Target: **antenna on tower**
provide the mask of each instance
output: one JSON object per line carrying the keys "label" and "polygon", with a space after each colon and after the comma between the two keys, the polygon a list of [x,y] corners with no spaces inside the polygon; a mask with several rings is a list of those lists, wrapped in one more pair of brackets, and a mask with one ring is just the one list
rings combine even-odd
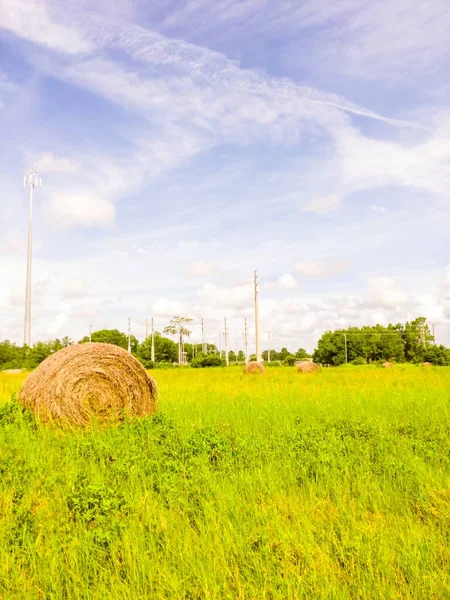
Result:
{"label": "antenna on tower", "polygon": [[33,192],[35,187],[41,186],[41,180],[38,176],[38,171],[35,167],[26,171],[24,177],[24,186],[29,189],[29,217],[28,240],[27,267],[26,287],[25,310],[24,335],[24,345],[31,346],[31,284],[32,262],[32,244],[33,222]]}

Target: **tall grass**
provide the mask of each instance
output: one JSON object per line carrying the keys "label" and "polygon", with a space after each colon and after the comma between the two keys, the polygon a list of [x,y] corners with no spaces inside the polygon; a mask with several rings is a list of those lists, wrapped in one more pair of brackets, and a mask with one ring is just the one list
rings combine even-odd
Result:
{"label": "tall grass", "polygon": [[450,598],[449,550],[450,516],[450,369],[397,368],[392,370],[351,368],[325,370],[317,376],[296,375],[295,369],[271,368],[264,376],[244,377],[238,369],[156,371],[162,398],[157,416],[106,430],[74,433],[44,429],[7,397],[18,388],[24,376],[0,375],[0,571],[0,598],[39,599],[169,598],[173,599],[376,598]]}

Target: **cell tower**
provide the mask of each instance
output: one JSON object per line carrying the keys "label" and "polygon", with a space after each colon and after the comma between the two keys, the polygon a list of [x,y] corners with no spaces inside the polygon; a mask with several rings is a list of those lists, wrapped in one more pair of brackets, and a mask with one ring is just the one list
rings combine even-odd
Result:
{"label": "cell tower", "polygon": [[254,272],[254,283],[255,305],[255,330],[256,358],[257,362],[261,362],[260,344],[259,325],[259,292],[258,277],[258,273],[256,269]]}
{"label": "cell tower", "polygon": [[31,346],[31,284],[32,262],[32,244],[33,222],[33,192],[35,187],[41,186],[41,180],[38,176],[38,172],[36,168],[33,168],[26,171],[24,177],[24,186],[29,189],[29,217],[28,240],[27,270],[26,287],[25,312],[24,335],[24,345]]}
{"label": "cell tower", "polygon": [[207,352],[205,340],[204,324],[204,320],[202,317],[201,321],[202,335],[202,353],[205,355]]}
{"label": "cell tower", "polygon": [[225,317],[224,324],[224,340],[225,356],[226,364],[228,367],[229,363],[228,342],[228,335],[227,320]]}
{"label": "cell tower", "polygon": [[129,316],[128,321],[128,353],[131,354],[131,319]]}
{"label": "cell tower", "polygon": [[154,364],[155,360],[155,347],[154,324],[154,320],[152,316],[151,325],[151,360]]}
{"label": "cell tower", "polygon": [[248,336],[247,319],[245,318],[244,336],[245,352],[245,361],[247,365],[249,361],[248,348]]}

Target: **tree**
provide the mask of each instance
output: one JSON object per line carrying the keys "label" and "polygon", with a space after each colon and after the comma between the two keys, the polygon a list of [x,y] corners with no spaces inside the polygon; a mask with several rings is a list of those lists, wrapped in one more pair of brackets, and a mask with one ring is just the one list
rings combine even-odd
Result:
{"label": "tree", "polygon": [[[116,329],[104,329],[92,333],[92,342],[107,343],[118,346],[126,350],[128,347],[128,336]],[[139,342],[135,336],[131,336],[131,350],[133,354],[137,353]],[[89,342],[89,337],[85,336],[79,343],[85,343]]]}
{"label": "tree", "polygon": [[302,348],[299,348],[295,354],[296,359],[299,360],[303,360],[307,358],[310,358],[311,356],[307,351]]}
{"label": "tree", "polygon": [[[315,362],[338,365],[345,363],[345,346],[347,341],[347,362],[359,361],[362,359],[367,362],[391,360],[398,362],[423,362],[429,350],[431,352],[433,338],[424,318],[420,317],[410,323],[384,326],[380,325],[349,328],[345,330],[328,331],[323,334],[313,355]],[[444,355],[438,360],[445,360]]]}
{"label": "tree", "polygon": [[187,329],[186,325],[194,319],[183,317],[175,316],[170,322],[170,324],[164,328],[164,333],[172,335],[177,335],[179,340],[178,363],[181,364],[183,363],[183,336],[189,337],[191,333],[191,330]]}
{"label": "tree", "polygon": [[398,323],[394,328],[400,333],[405,345],[405,353],[406,359],[410,362],[414,362],[418,363],[423,362],[427,350],[434,341],[434,338],[426,322],[426,317],[419,317],[414,320],[403,325]]}
{"label": "tree", "polygon": [[284,361],[285,360],[287,356],[291,355],[291,353],[287,350],[288,349],[283,347],[280,352],[277,356],[278,360]]}
{"label": "tree", "polygon": [[[177,344],[169,338],[162,336],[159,332],[155,332],[154,335],[155,357],[155,362],[168,362],[172,363],[177,361],[178,355],[178,351]],[[139,345],[137,354],[145,366],[151,362],[151,336]]]}
{"label": "tree", "polygon": [[283,364],[287,366],[294,366],[297,360],[296,356],[292,355],[289,355],[284,359]]}
{"label": "tree", "polygon": [[448,349],[442,345],[437,346],[435,345],[431,345],[426,348],[424,355],[424,361],[430,362],[434,365],[442,366],[446,366],[450,365],[450,349]]}

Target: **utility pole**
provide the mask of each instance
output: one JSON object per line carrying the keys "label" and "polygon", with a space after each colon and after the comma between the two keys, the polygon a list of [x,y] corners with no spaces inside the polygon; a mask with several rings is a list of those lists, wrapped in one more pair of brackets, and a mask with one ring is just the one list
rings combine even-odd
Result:
{"label": "utility pole", "polygon": [[24,334],[24,345],[31,346],[31,285],[32,263],[32,244],[33,222],[33,194],[34,188],[41,185],[41,181],[38,177],[38,172],[36,168],[33,168],[26,171],[24,178],[24,186],[29,188],[29,216],[28,239],[27,267],[26,288],[25,311]]}
{"label": "utility pole", "polygon": [[154,320],[152,316],[151,325],[151,361],[154,362],[155,362],[155,353],[154,334]]}
{"label": "utility pole", "polygon": [[236,340],[235,343],[235,362],[237,365],[238,359],[238,340]]}
{"label": "utility pole", "polygon": [[344,333],[345,352],[345,362],[347,365],[348,361],[347,346],[347,335],[348,334]]}
{"label": "utility pole", "polygon": [[90,324],[89,327],[89,342],[92,342],[92,324]]}
{"label": "utility pole", "polygon": [[259,327],[259,298],[258,300],[259,292],[258,278],[257,269],[254,272],[254,283],[255,305],[255,334],[256,354],[256,358],[257,362],[261,362],[260,348]]}
{"label": "utility pole", "polygon": [[128,321],[128,353],[131,354],[131,319],[129,316]]}
{"label": "utility pole", "polygon": [[268,331],[268,362],[270,362],[270,331]]}
{"label": "utility pole", "polygon": [[202,339],[202,354],[206,355],[206,345],[205,341],[204,324],[204,320],[202,317],[201,321]]}
{"label": "utility pole", "polygon": [[226,365],[229,366],[229,362],[228,345],[228,335],[227,320],[225,317],[224,324],[225,325],[224,332],[224,343],[225,355]]}
{"label": "utility pole", "polygon": [[245,317],[244,341],[245,347],[245,361],[247,365],[249,361],[248,348],[248,333],[247,324],[247,320]]}

